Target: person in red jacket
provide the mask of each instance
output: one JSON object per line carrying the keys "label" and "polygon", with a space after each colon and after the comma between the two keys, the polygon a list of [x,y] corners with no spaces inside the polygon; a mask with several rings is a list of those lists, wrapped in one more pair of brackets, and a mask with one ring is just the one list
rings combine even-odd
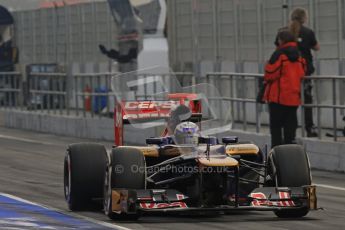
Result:
{"label": "person in red jacket", "polygon": [[295,139],[297,126],[297,109],[301,102],[301,82],[305,75],[306,67],[306,63],[299,51],[293,34],[287,30],[283,30],[278,33],[278,41],[279,45],[266,65],[264,79],[266,86],[264,97],[264,99],[269,105],[271,144],[272,147],[283,144],[290,144],[295,143]]}
{"label": "person in red jacket", "polygon": [[[313,74],[315,70],[313,59],[312,50],[316,51],[320,50],[320,46],[316,38],[314,31],[306,26],[305,25],[308,19],[308,15],[307,10],[303,8],[297,7],[291,13],[289,26],[282,28],[283,29],[288,29],[295,37],[300,51],[302,56],[306,61],[306,78],[304,81],[304,104],[312,104],[313,102],[312,88],[313,88],[312,80],[307,77]],[[318,133],[314,124],[313,119],[313,107],[304,107],[304,121],[305,129],[307,133],[307,137],[317,137]],[[276,38],[275,43],[277,47],[279,44]]]}

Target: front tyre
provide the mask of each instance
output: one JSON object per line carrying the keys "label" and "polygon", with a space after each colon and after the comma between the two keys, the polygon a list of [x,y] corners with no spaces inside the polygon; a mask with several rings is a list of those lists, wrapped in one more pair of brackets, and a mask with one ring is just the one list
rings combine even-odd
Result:
{"label": "front tyre", "polygon": [[68,147],[64,161],[64,193],[69,209],[73,211],[85,209],[87,207],[91,204],[93,199],[98,198],[103,199],[103,181],[105,168],[106,164],[107,154],[104,146],[99,144],[91,143],[79,143],[77,144],[73,144]]}
{"label": "front tyre", "polygon": [[112,219],[120,220],[135,220],[140,217],[139,213],[132,214],[116,213],[112,211],[112,189],[145,189],[145,182],[146,178],[145,167],[145,159],[143,155],[140,150],[134,148],[122,147],[118,147],[113,149],[110,155],[110,159],[107,165],[104,180],[104,211],[107,216]]}
{"label": "front tyre", "polygon": [[[274,148],[269,155],[268,166],[269,173],[274,181],[272,182],[278,187],[299,187],[307,185],[311,185],[311,178],[310,167],[307,155],[302,146],[298,145],[282,145]],[[309,210],[306,206],[298,210],[278,210],[273,212],[279,217],[282,218],[297,218],[302,217],[308,214]]]}

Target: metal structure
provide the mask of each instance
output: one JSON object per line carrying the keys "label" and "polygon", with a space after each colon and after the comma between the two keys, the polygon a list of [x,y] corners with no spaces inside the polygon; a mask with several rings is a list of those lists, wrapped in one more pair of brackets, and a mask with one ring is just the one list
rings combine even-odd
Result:
{"label": "metal structure", "polygon": [[[256,100],[256,96],[259,88],[259,81],[263,79],[263,74],[239,73],[231,73],[208,73],[206,77],[207,82],[214,84],[223,96],[225,101],[229,101],[230,105],[229,110],[235,123],[234,127],[248,132],[250,124],[255,126],[255,132],[260,133],[261,131],[261,124],[268,124],[268,114],[263,111],[269,111],[265,109],[266,105],[258,104]],[[318,76],[309,77],[313,82],[315,86],[314,93],[315,99],[313,104],[304,104],[304,96],[302,93],[302,104],[299,115],[300,126],[304,128],[304,108],[309,107],[314,108],[316,113],[316,125],[318,128],[319,138],[321,138],[322,132],[322,128],[330,129],[335,142],[337,139],[338,133],[343,127],[342,117],[345,106],[339,96],[342,89],[336,88],[345,80],[345,76],[324,76],[320,75]],[[305,137],[305,132],[303,128],[301,130],[301,136]],[[304,84],[302,81],[301,89],[304,89]],[[329,94],[324,92],[331,92]]]}
{"label": "metal structure", "polygon": [[[125,72],[137,70],[137,56],[143,48],[143,34],[148,35],[163,34],[166,11],[164,0],[153,0],[149,1],[139,0],[65,0],[38,1],[34,0],[31,4],[23,4],[27,9],[19,7],[11,8],[14,3],[5,1],[0,3],[9,9],[3,8],[12,20],[12,24],[0,25],[0,35],[6,38],[5,41],[10,41],[12,47],[17,47],[20,55],[19,64],[24,66],[31,65],[49,65],[54,64],[59,67],[59,71],[78,73],[117,71]],[[117,56],[126,56],[133,48],[136,52],[136,56],[126,63],[119,61]],[[117,50],[119,55],[108,55],[106,51]],[[140,58],[145,61],[147,53]],[[103,47],[101,52],[99,45]],[[0,23],[4,23],[2,19]]]}
{"label": "metal structure", "polygon": [[15,42],[20,52],[20,64],[48,64],[57,63],[64,66],[73,64],[90,63],[103,63],[107,64],[108,58],[100,53],[97,45],[102,44],[108,47],[118,48],[118,29],[113,19],[107,1],[89,2],[80,4],[66,5],[59,7],[54,7],[40,8],[35,10],[19,11],[13,12],[15,23]]}
{"label": "metal structure", "polygon": [[116,73],[101,73],[99,74],[80,74],[74,75],[74,86],[73,90],[74,94],[74,98],[71,98],[75,113],[78,116],[81,112],[85,118],[88,114],[93,118],[97,112],[99,117],[106,116],[110,117],[112,116],[115,103],[115,95],[111,91],[111,77]]}
{"label": "metal structure", "polygon": [[274,49],[274,40],[278,29],[288,24],[289,14],[294,7],[305,7],[309,13],[308,26],[314,29],[321,46],[321,50],[316,55],[317,74],[336,75],[344,75],[344,14],[345,2],[340,0],[210,0],[181,0],[177,1],[169,0],[168,5],[168,31],[170,55],[170,64],[174,71],[192,71],[198,76],[205,76],[207,72],[248,72],[253,73],[262,72],[263,63],[267,60]]}
{"label": "metal structure", "polygon": [[[35,0],[30,4],[22,4],[29,9],[24,9],[19,6],[13,9],[14,3],[6,1],[2,3],[11,9],[10,16],[14,18],[14,23],[5,26],[11,29],[11,35],[7,36],[13,47],[17,47],[20,55],[19,60],[19,65],[49,65],[54,64],[59,67],[59,71],[78,73],[93,73],[111,71],[127,72],[142,68],[151,67],[152,63],[162,65],[168,65],[168,51],[166,39],[163,35],[166,18],[166,4],[164,0],[53,0],[40,2]],[[135,57],[125,63],[119,60],[119,56],[126,56],[131,51],[135,50]],[[7,33],[0,25],[0,35]]]}
{"label": "metal structure", "polygon": [[28,88],[28,94],[29,98],[25,101],[28,106],[28,109],[32,110],[36,110],[40,109],[42,113],[45,109],[49,114],[51,110],[56,114],[58,110],[62,116],[62,110],[67,108],[67,114],[69,114],[69,106],[67,106],[68,92],[66,88],[67,75],[63,73],[33,73],[29,75]]}
{"label": "metal structure", "polygon": [[[63,73],[33,73],[28,76],[28,85],[23,84],[21,74],[19,73],[0,73],[0,97],[1,109],[7,109],[26,110],[35,113],[54,114],[59,115],[89,117],[112,117],[116,98],[115,94],[111,89],[111,78],[118,73],[79,74],[74,74],[71,81],[67,81],[67,75]],[[229,114],[233,122],[233,128],[246,131],[250,131],[258,133],[262,132],[262,125],[267,127],[268,121],[268,115],[266,105],[256,103],[256,98],[259,82],[263,76],[262,74],[241,73],[222,72],[224,73],[208,73],[206,78],[197,78],[192,73],[162,73],[158,75],[169,77],[171,74],[179,79],[182,86],[189,86],[199,83],[208,83],[214,85],[219,91],[227,105],[220,109],[222,110],[221,114]],[[319,131],[319,138],[323,138],[323,134],[328,131],[332,135],[333,140],[337,141],[337,136],[343,136],[339,133],[343,126],[342,116],[345,107],[340,96],[342,89],[337,87],[345,80],[345,76],[312,76],[311,78],[315,85],[314,90],[315,99],[313,104],[302,104],[299,114],[300,127],[304,127],[304,107],[314,107],[315,121]],[[301,128],[301,136],[305,136],[304,130]],[[145,73],[145,75],[150,75],[150,73]],[[158,73],[153,74],[155,77]],[[329,94],[324,92],[332,92]],[[220,98],[213,98],[216,100]]]}
{"label": "metal structure", "polygon": [[17,72],[0,72],[0,103],[1,107],[16,108],[21,108],[23,104],[22,89],[23,89],[22,84],[21,78],[21,74]]}

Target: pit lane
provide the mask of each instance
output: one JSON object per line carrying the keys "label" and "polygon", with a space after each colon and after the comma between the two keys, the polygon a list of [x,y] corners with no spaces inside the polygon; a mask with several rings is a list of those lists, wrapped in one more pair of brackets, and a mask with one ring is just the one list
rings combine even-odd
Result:
{"label": "pit lane", "polygon": [[[48,224],[57,229],[79,227],[94,229],[119,228],[118,226],[134,229],[234,229],[242,228],[251,229],[345,229],[343,218],[345,214],[345,174],[313,170],[313,179],[315,184],[319,184],[318,191],[318,203],[323,210],[310,212],[307,217],[298,220],[294,219],[278,219],[272,212],[234,212],[230,215],[214,215],[208,216],[192,215],[186,216],[161,214],[144,216],[137,222],[118,222],[111,221],[100,212],[83,212],[73,213],[68,210],[63,197],[63,162],[66,146],[71,143],[90,141],[89,140],[58,136],[4,128],[0,128],[0,193],[12,196],[32,202],[38,205],[48,206],[47,212],[56,212],[67,218],[71,218],[76,222],[75,226],[68,222],[51,223],[49,218]],[[1,211],[6,208],[0,201],[0,225],[0,229],[11,229],[3,221],[9,216],[2,218],[1,213],[11,216],[9,211]],[[30,213],[24,217],[32,224],[32,218],[37,219],[42,222],[34,222],[34,224],[46,224],[44,214],[32,217]],[[110,150],[112,143],[105,142],[106,147]],[[35,227],[26,226],[20,229],[30,229]]]}

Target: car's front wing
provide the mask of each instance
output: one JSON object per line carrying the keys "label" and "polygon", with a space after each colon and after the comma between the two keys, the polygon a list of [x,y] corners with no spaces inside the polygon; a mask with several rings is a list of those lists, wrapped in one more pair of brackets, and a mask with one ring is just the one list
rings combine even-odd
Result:
{"label": "car's front wing", "polygon": [[244,201],[238,202],[234,202],[234,200],[240,200],[229,197],[229,200],[224,202],[228,204],[209,206],[199,206],[197,207],[188,205],[188,197],[176,190],[170,189],[155,189],[139,190],[117,189],[112,189],[112,211],[118,213],[136,213],[137,211],[148,212],[186,212],[200,211],[204,212],[221,211],[229,211],[233,210],[244,211],[270,211],[286,209],[295,209],[295,210],[308,208],[310,210],[317,210],[316,195],[316,190],[315,186],[304,186],[302,187],[265,187],[254,189]]}

